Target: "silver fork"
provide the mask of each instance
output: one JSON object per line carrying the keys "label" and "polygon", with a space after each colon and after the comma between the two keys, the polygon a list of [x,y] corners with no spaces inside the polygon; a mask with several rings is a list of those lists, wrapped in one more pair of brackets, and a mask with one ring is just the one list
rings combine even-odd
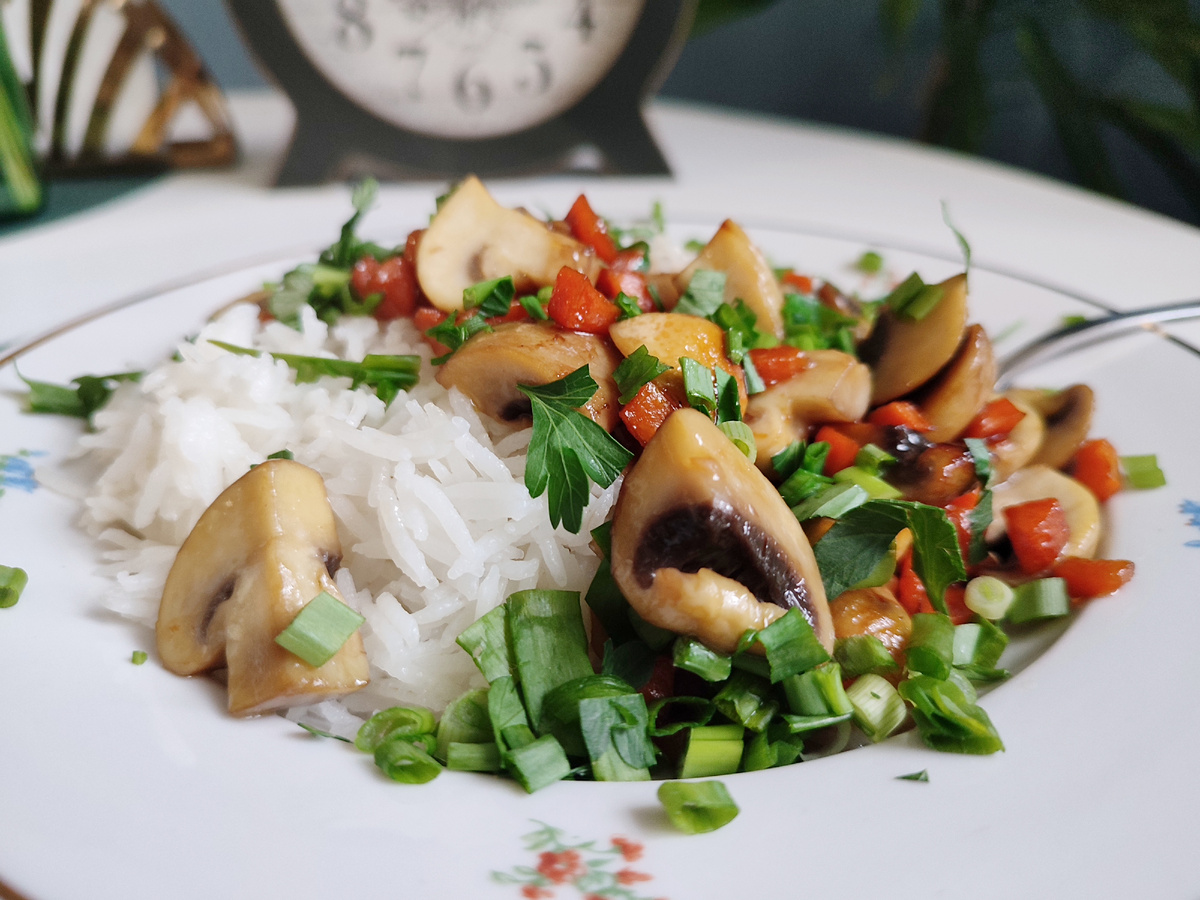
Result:
{"label": "silver fork", "polygon": [[1054,330],[1002,357],[999,361],[997,387],[1007,388],[1016,374],[1035,366],[1111,339],[1140,328],[1146,328],[1166,322],[1200,318],[1200,298],[1186,301],[1111,314]]}

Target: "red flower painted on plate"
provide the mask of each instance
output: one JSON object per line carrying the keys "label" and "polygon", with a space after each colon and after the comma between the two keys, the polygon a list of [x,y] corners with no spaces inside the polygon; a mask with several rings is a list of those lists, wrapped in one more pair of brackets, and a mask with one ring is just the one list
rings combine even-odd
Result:
{"label": "red flower painted on plate", "polygon": [[616,874],[616,879],[619,884],[624,885],[629,885],[640,882],[652,880],[654,878],[651,875],[626,868],[619,870]]}
{"label": "red flower painted on plate", "polygon": [[554,884],[561,884],[573,880],[587,871],[581,860],[580,854],[572,849],[559,852],[547,851],[540,854],[537,869],[540,874]]}
{"label": "red flower painted on plate", "polygon": [[541,898],[550,898],[554,896],[553,891],[534,885],[525,885],[522,889],[522,896],[528,900],[541,900]]}
{"label": "red flower painted on plate", "polygon": [[612,839],[612,843],[615,848],[619,850],[622,856],[626,861],[631,862],[637,861],[643,854],[643,848],[642,844],[630,841],[627,839],[619,836]]}

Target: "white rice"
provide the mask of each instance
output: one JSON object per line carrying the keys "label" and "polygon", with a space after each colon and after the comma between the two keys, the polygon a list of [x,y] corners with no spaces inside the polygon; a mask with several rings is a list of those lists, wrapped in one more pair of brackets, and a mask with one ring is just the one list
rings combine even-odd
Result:
{"label": "white rice", "polygon": [[[345,317],[331,329],[305,308],[302,332],[277,323],[259,324],[255,306],[235,305],[138,383],[124,383],[95,418],[95,432],[82,438],[79,457],[50,476],[56,486],[82,498],[82,525],[102,545],[103,571],[113,582],[102,600],[108,608],[153,628],[163,584],[178,548],[204,510],[223,489],[271,453],[285,449],[324,476],[343,546],[344,562],[335,580],[348,603],[366,618],[363,635],[372,670],[372,686],[339,702],[325,702],[288,716],[337,733],[352,734],[361,716],[394,704],[421,704],[437,710],[466,689],[484,684],[469,656],[454,644],[459,632],[515,591],[534,587],[585,590],[597,564],[587,533],[606,519],[620,482],[605,490],[595,489],[579,535],[550,527],[545,496],[531,499],[522,481],[529,429],[514,430],[480,417],[465,396],[437,385],[427,350],[411,323],[402,319],[382,328],[370,319]],[[282,362],[230,353],[209,343],[210,339],[271,351],[359,359],[367,353],[420,353],[423,365],[419,384],[386,407],[367,387],[351,391],[345,378],[296,385],[292,371]]]}

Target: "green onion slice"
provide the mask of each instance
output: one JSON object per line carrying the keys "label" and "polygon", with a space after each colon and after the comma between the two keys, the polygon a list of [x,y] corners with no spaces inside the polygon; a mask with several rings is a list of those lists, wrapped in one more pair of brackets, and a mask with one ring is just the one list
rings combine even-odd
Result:
{"label": "green onion slice", "polygon": [[427,752],[411,740],[401,736],[397,736],[381,743],[374,752],[375,765],[388,777],[394,781],[409,784],[422,784],[433,780],[442,770],[442,766]]}
{"label": "green onion slice", "polygon": [[1124,472],[1128,486],[1135,489],[1150,489],[1165,486],[1166,482],[1165,474],[1159,469],[1156,455],[1134,455],[1119,457],[1121,467]]}
{"label": "green onion slice", "polygon": [[433,732],[435,728],[435,720],[431,711],[421,707],[392,707],[376,713],[361,726],[354,741],[355,747],[361,751],[373,753],[385,742],[395,737],[410,739]]}
{"label": "green onion slice", "polygon": [[658,789],[658,797],[666,811],[668,818],[675,827],[687,834],[705,833],[717,830],[732,821],[737,815],[739,810],[725,786],[719,781],[703,782],[665,782]]}
{"label": "green onion slice", "polygon": [[21,568],[0,565],[0,609],[15,606],[28,583],[28,574]]}
{"label": "green onion slice", "polygon": [[304,606],[288,626],[275,638],[275,642],[314,668],[322,666],[332,658],[365,620],[362,616],[328,592],[324,590]]}

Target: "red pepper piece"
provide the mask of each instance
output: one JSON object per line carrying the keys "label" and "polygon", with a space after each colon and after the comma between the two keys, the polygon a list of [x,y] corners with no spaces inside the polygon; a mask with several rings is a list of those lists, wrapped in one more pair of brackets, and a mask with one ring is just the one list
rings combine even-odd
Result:
{"label": "red pepper piece", "polygon": [[861,446],[857,441],[828,426],[823,426],[818,431],[815,437],[815,442],[827,442],[831,446],[825,462],[824,474],[830,476],[853,465]]}
{"label": "red pepper piece", "polygon": [[635,299],[643,312],[650,312],[658,310],[649,291],[647,279],[642,273],[612,268],[605,268],[598,274],[596,286],[599,291],[610,300],[615,300],[619,293],[623,293]]}
{"label": "red pepper piece", "polygon": [[648,382],[638,392],[620,411],[620,415],[628,431],[642,446],[646,445],[669,415],[682,406],[654,382]]}
{"label": "red pepper piece", "polygon": [[961,437],[968,438],[997,438],[1007,435],[1023,419],[1025,414],[1006,398],[997,398],[986,405],[967,426]]}
{"label": "red pepper piece", "polygon": [[1009,507],[1004,510],[1008,536],[1021,569],[1027,574],[1037,574],[1050,569],[1059,558],[1069,538],[1069,528],[1065,514],[1057,499],[1047,498],[1035,500]]}
{"label": "red pepper piece", "polygon": [[566,220],[575,238],[593,248],[599,258],[610,265],[617,260],[618,250],[603,221],[592,209],[585,195],[581,194],[574,203],[566,216]]}
{"label": "red pepper piece", "polygon": [[933,427],[919,408],[910,401],[893,401],[871,411],[867,417],[867,421],[872,424],[885,427],[906,427],[921,434],[931,431]]}
{"label": "red pepper piece", "polygon": [[1134,562],[1127,560],[1089,559],[1077,557],[1066,557],[1054,566],[1053,575],[1062,578],[1066,581],[1067,591],[1074,605],[1080,605],[1088,600],[1114,593],[1134,576]]}
{"label": "red pepper piece", "polygon": [[611,325],[618,319],[620,312],[619,308],[598,291],[583,274],[565,265],[558,273],[546,311],[551,319],[567,330],[600,334],[606,333]]}
{"label": "red pepper piece", "polygon": [[749,353],[752,363],[765,385],[769,387],[787,380],[812,367],[812,361],[803,351],[791,346],[782,345],[776,347],[751,349]]}
{"label": "red pepper piece", "polygon": [[1081,445],[1074,456],[1071,467],[1072,476],[1089,488],[1098,499],[1104,501],[1120,490],[1122,486],[1119,459],[1116,450],[1110,442],[1104,439],[1089,440]]}

